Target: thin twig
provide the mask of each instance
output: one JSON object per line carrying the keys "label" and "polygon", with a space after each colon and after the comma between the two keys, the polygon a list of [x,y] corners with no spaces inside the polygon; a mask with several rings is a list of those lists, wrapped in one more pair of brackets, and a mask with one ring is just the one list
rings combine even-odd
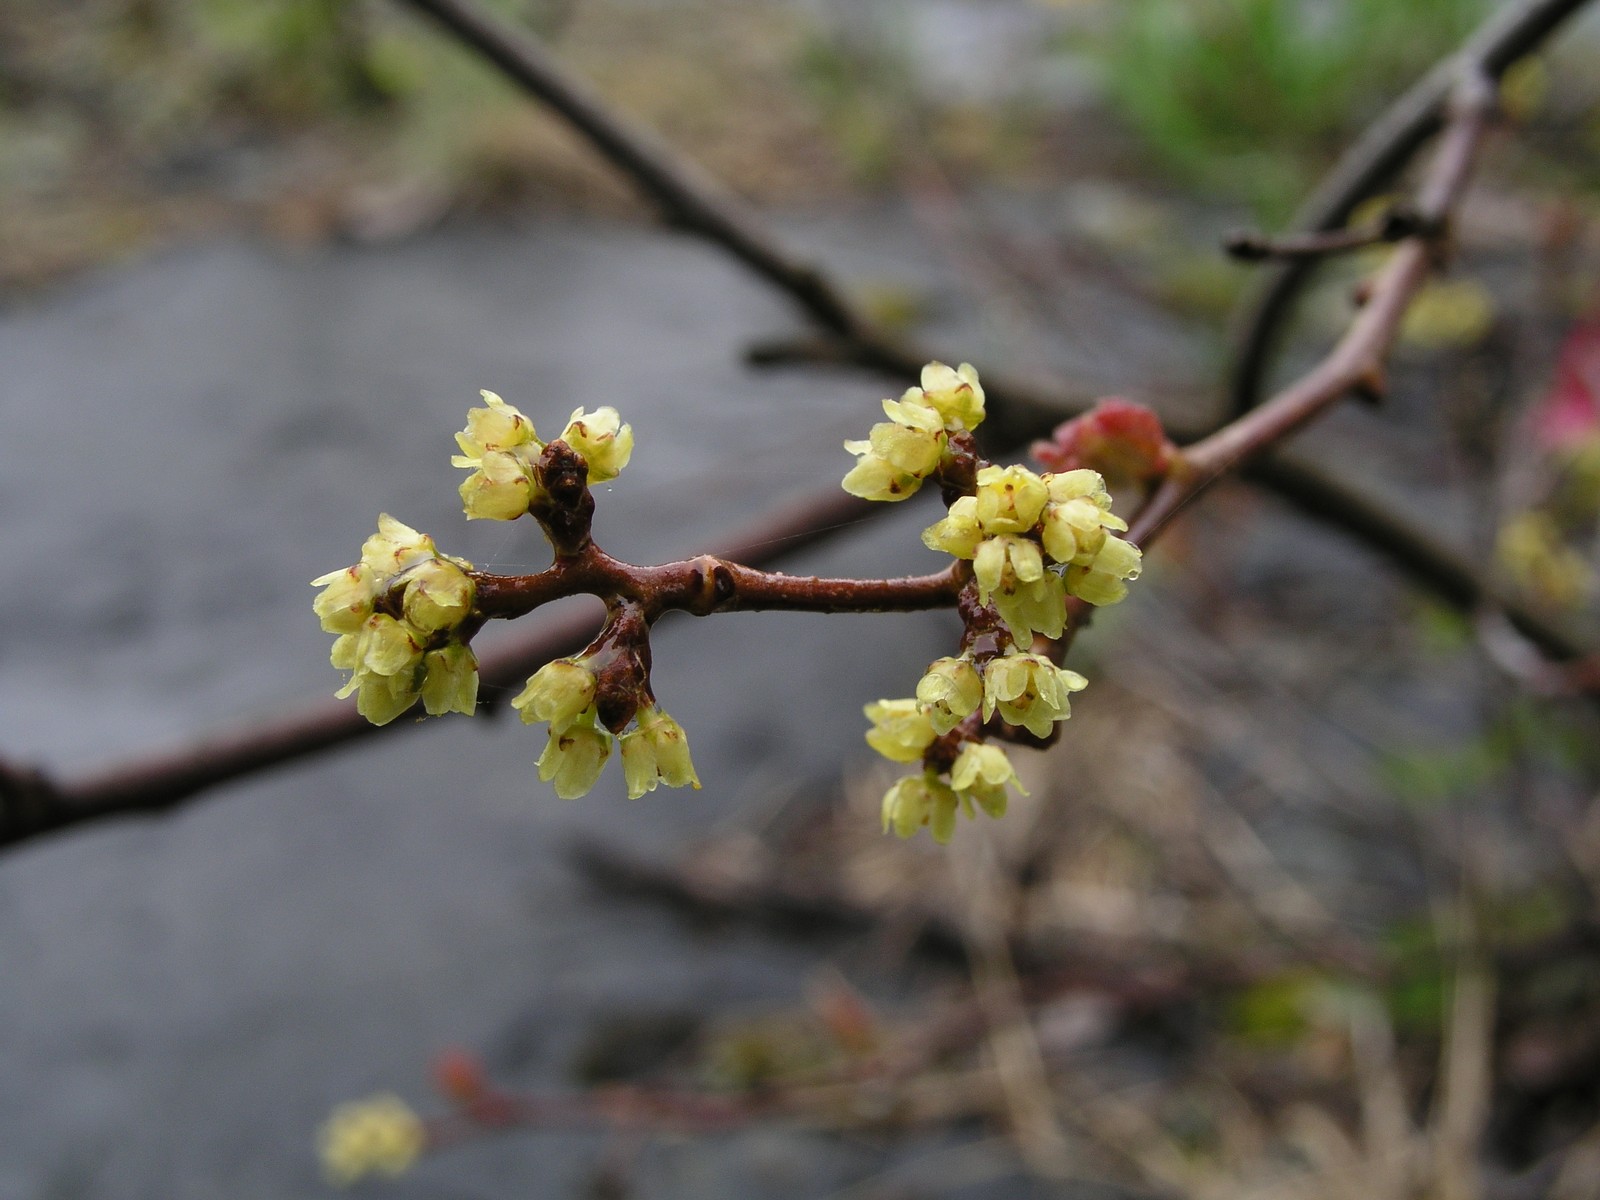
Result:
{"label": "thin twig", "polygon": [[[1396,176],[1421,146],[1443,126],[1448,99],[1463,73],[1481,74],[1496,80],[1516,61],[1533,51],[1588,0],[1526,0],[1497,9],[1454,55],[1440,63],[1387,109],[1343,156],[1290,222],[1291,229],[1306,233],[1324,233],[1340,228],[1359,204]],[[1262,392],[1269,360],[1297,296],[1311,276],[1319,260],[1298,258],[1286,261],[1260,279],[1237,310],[1231,412],[1235,416],[1255,406]]]}
{"label": "thin twig", "polygon": [[[1259,408],[1250,410],[1210,436],[1184,450],[1182,460],[1134,522],[1129,537],[1143,546],[1155,538],[1176,514],[1217,481],[1291,435],[1358,388],[1381,394],[1384,388],[1384,365],[1410,301],[1432,270],[1432,241],[1414,236],[1400,243],[1372,283],[1369,297],[1344,336],[1322,361]],[[1494,101],[1494,84],[1484,75],[1468,75],[1457,88],[1450,125],[1421,188],[1415,208],[1428,227],[1445,221],[1462,195],[1478,151],[1490,125]]]}

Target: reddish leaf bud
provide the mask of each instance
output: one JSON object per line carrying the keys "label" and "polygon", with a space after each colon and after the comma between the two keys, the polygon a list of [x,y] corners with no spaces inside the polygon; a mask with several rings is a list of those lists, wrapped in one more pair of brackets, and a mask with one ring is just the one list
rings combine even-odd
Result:
{"label": "reddish leaf bud", "polygon": [[1059,425],[1049,441],[1036,441],[1031,448],[1031,455],[1049,471],[1058,472],[1087,468],[1100,472],[1114,488],[1129,483],[1146,484],[1163,476],[1170,468],[1174,447],[1165,435],[1159,417],[1146,406],[1114,397],[1100,400],[1091,411]]}
{"label": "reddish leaf bud", "polygon": [[485,1069],[479,1059],[469,1051],[459,1048],[450,1048],[438,1053],[432,1065],[433,1085],[441,1095],[462,1105],[471,1105],[483,1097],[489,1090]]}

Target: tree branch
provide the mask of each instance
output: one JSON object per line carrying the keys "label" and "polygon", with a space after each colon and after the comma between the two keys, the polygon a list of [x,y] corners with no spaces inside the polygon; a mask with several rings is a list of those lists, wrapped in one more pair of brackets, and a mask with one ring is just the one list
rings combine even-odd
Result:
{"label": "tree branch", "polygon": [[[1186,448],[1172,473],[1133,523],[1129,538],[1143,545],[1153,540],[1180,511],[1225,474],[1232,473],[1309,422],[1356,389],[1382,394],[1386,360],[1410,301],[1432,270],[1434,249],[1431,239],[1418,235],[1401,241],[1373,281],[1366,302],[1342,339],[1316,366],[1260,407],[1248,411],[1208,437]],[[1495,85],[1485,74],[1469,72],[1462,77],[1452,97],[1450,124],[1421,187],[1415,207],[1424,229],[1438,228],[1448,219],[1463,193],[1495,108]]]}
{"label": "tree branch", "polygon": [[[1522,0],[1497,9],[1454,55],[1440,63],[1387,109],[1343,156],[1289,223],[1293,230],[1306,234],[1325,234],[1340,229],[1354,209],[1396,175],[1422,145],[1441,128],[1450,93],[1466,73],[1497,79],[1516,61],[1534,50],[1588,0]],[[1236,416],[1255,406],[1262,392],[1268,364],[1295,300],[1319,264],[1318,258],[1292,258],[1267,271],[1237,309],[1233,341],[1235,366],[1230,398],[1231,414]]]}

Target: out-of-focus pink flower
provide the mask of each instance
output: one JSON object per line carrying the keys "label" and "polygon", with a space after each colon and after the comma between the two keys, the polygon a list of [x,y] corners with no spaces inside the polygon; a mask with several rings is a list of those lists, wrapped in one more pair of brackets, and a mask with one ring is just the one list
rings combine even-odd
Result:
{"label": "out-of-focus pink flower", "polygon": [[1146,484],[1163,476],[1169,470],[1174,447],[1166,437],[1159,418],[1150,408],[1119,397],[1100,399],[1091,411],[1059,425],[1049,441],[1036,441],[1031,448],[1032,456],[1050,472],[1063,472],[1086,467],[1099,472],[1113,488],[1129,483]]}
{"label": "out-of-focus pink flower", "polygon": [[1566,449],[1600,431],[1600,317],[1590,317],[1570,330],[1559,354],[1553,386],[1533,411],[1533,425],[1536,436],[1547,450]]}

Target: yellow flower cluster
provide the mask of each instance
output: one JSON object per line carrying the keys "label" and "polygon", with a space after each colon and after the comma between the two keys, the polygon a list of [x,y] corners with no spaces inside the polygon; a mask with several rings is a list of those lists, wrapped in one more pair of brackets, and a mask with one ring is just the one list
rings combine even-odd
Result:
{"label": "yellow flower cluster", "polygon": [[844,442],[845,449],[858,456],[857,464],[844,478],[841,486],[849,493],[874,501],[901,501],[914,494],[939,465],[947,447],[949,432],[974,429],[984,418],[984,395],[975,370],[969,363],[954,369],[937,362],[928,364],[921,373],[921,386],[908,389],[899,401],[884,399],[882,408],[890,420],[873,426],[867,439]]}
{"label": "yellow flower cluster", "polygon": [[[595,703],[597,678],[581,658],[551,661],[530,677],[526,688],[511,702],[524,723],[549,722],[549,740],[537,764],[541,780],[551,783],[558,797],[572,800],[588,793],[596,783],[612,750],[613,735],[599,724]],[[659,786],[701,788],[682,727],[658,707],[646,706],[634,715],[635,728],[624,732],[617,740],[630,799],[637,799]]]}
{"label": "yellow flower cluster", "polygon": [[378,532],[365,541],[359,562],[311,581],[324,589],[313,604],[324,630],[337,636],[330,656],[334,666],[353,673],[338,695],[341,699],[356,692],[358,711],[374,724],[383,725],[403,714],[420,696],[429,715],[474,711],[478,686],[477,663],[471,649],[456,637],[456,632],[472,613],[475,591],[468,562],[439,554],[431,538],[384,514],[379,517]]}
{"label": "yellow flower cluster", "polygon": [[318,1147],[325,1176],[334,1186],[347,1186],[368,1175],[381,1174],[393,1177],[402,1174],[417,1160],[426,1145],[427,1135],[422,1120],[398,1097],[386,1094],[338,1106],[319,1130]]}
{"label": "yellow flower cluster", "polygon": [[1065,626],[1066,598],[1069,594],[1096,605],[1114,604],[1126,595],[1125,581],[1138,577],[1142,558],[1138,547],[1106,531],[1126,531],[1127,524],[1110,512],[1111,499],[1098,472],[1086,469],[1040,475],[1020,466],[988,466],[978,471],[976,494],[957,498],[944,517],[922,533],[928,547],[972,561],[981,603],[992,603],[1019,643],[1028,644],[1036,631],[1052,638],[1061,636]]}
{"label": "yellow flower cluster", "polygon": [[[511,520],[524,515],[542,494],[533,465],[545,447],[528,418],[493,392],[481,391],[485,406],[469,410],[466,427],[455,436],[461,453],[452,457],[452,465],[473,471],[459,488],[467,519]],[[633,432],[613,407],[604,406],[591,413],[576,408],[558,438],[583,456],[588,468],[587,480],[590,484],[614,480],[632,456]]]}
{"label": "yellow flower cluster", "polygon": [[[1056,722],[1070,717],[1069,695],[1087,685],[1081,674],[1058,667],[1046,657],[1012,649],[980,666],[967,656],[937,659],[918,683],[915,699],[881,700],[864,709],[872,725],[865,738],[874,749],[892,761],[910,763],[922,760],[931,745],[981,708],[985,721],[997,712],[1006,723],[1025,728],[1042,739]],[[932,767],[896,782],[883,799],[883,827],[907,838],[926,825],[941,844],[950,838],[958,808],[972,818],[977,808],[998,818],[1006,808],[1005,784],[1017,781],[1014,771],[1002,748],[973,741],[966,744],[952,763],[948,785]]]}

